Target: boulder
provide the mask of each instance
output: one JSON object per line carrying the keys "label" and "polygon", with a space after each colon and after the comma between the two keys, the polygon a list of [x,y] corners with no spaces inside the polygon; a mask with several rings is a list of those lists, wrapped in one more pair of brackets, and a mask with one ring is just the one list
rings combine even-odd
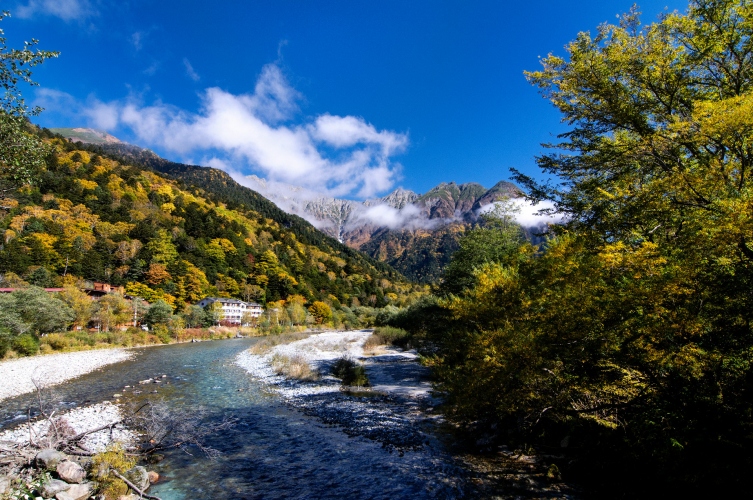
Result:
{"label": "boulder", "polygon": [[158,481],[160,476],[157,472],[153,471],[148,471],[148,477],[150,484],[154,484]]}
{"label": "boulder", "polygon": [[131,469],[125,472],[124,476],[130,481],[138,488],[143,491],[147,489],[150,485],[148,473],[146,469],[142,466],[136,466]]}
{"label": "boulder", "polygon": [[81,483],[86,477],[86,471],[78,463],[69,461],[63,461],[58,464],[56,468],[57,473],[60,478],[68,483]]}
{"label": "boulder", "polygon": [[58,500],[83,500],[88,498],[92,495],[94,491],[91,483],[86,483],[82,484],[77,484],[71,485],[68,490],[57,493],[54,497]]}
{"label": "boulder", "polygon": [[41,493],[46,498],[53,498],[57,493],[68,490],[71,486],[71,485],[61,480],[55,479],[51,479],[50,481],[45,483],[42,488]]}
{"label": "boulder", "polygon": [[55,470],[58,464],[68,458],[65,454],[53,449],[48,448],[42,450],[36,455],[35,460],[36,466],[45,470]]}

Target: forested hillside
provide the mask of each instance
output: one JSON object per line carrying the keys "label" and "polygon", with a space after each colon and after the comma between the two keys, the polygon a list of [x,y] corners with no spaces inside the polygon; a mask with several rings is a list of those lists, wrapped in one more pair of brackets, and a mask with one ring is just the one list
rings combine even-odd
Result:
{"label": "forested hillside", "polygon": [[402,302],[413,287],[391,268],[371,260],[323,235],[301,219],[284,213],[255,193],[239,186],[220,171],[180,166],[185,175],[180,182],[146,168],[129,164],[127,159],[86,151],[63,139],[49,135],[45,140],[51,149],[44,166],[36,174],[35,182],[3,200],[0,228],[5,234],[0,252],[0,266],[7,279],[12,274],[39,286],[52,286],[77,277],[125,286],[128,292],[151,301],[160,298],[177,307],[211,294],[267,302],[298,294],[308,301],[322,300],[336,307],[362,304],[376,306]]}

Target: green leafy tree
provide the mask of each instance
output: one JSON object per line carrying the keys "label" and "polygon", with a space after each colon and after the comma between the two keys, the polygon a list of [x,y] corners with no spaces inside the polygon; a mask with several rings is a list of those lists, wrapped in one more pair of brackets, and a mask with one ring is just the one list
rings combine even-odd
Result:
{"label": "green leafy tree", "polygon": [[221,303],[217,302],[214,302],[205,307],[205,313],[207,318],[211,324],[218,325],[223,321],[225,315]]}
{"label": "green leafy tree", "polygon": [[[48,147],[31,132],[27,118],[41,112],[39,108],[29,109],[25,103],[18,86],[21,82],[31,85],[38,85],[32,79],[31,69],[50,58],[57,57],[58,52],[42,51],[36,48],[38,41],[25,42],[23,49],[12,49],[7,46],[4,31],[0,28],[0,86],[4,94],[0,97],[0,195],[7,195],[19,187],[32,182],[44,164],[44,158],[49,151]],[[0,14],[0,22],[11,15],[5,11]]]}
{"label": "green leafy tree", "polygon": [[107,331],[116,326],[127,323],[133,316],[133,311],[129,303],[122,294],[112,293],[104,296],[95,302],[94,317],[98,322],[103,331]]}
{"label": "green leafy tree", "polygon": [[185,321],[186,327],[190,328],[203,327],[207,319],[205,311],[202,307],[195,305],[191,305],[186,307],[182,315]]}
{"label": "green leafy tree", "polygon": [[44,289],[36,287],[30,287],[25,289],[17,290],[10,294],[12,299],[13,309],[23,322],[30,326],[29,330],[38,334],[50,333],[66,329],[75,319],[75,312],[63,301],[54,295],[44,291]]}
{"label": "green leafy tree", "polygon": [[507,198],[495,203],[492,210],[481,215],[481,225],[468,232],[459,242],[460,247],[455,253],[443,276],[440,289],[443,294],[458,294],[474,284],[474,270],[482,265],[487,263],[508,261],[517,254],[517,248],[523,243],[524,239],[521,227],[515,221],[515,216],[520,210],[511,199]]}
{"label": "green leafy tree", "polygon": [[169,304],[162,300],[156,300],[149,308],[144,318],[145,322],[152,328],[157,325],[166,325],[170,323],[173,315],[173,309]]}

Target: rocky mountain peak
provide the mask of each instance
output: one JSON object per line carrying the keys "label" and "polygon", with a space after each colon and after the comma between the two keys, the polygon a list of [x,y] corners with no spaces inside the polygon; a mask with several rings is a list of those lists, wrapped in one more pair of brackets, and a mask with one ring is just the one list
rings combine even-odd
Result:
{"label": "rocky mountain peak", "polygon": [[52,132],[58,134],[74,142],[79,142],[91,144],[119,144],[123,142],[115,137],[104,131],[88,128],[79,127],[77,128],[53,128],[49,130]]}

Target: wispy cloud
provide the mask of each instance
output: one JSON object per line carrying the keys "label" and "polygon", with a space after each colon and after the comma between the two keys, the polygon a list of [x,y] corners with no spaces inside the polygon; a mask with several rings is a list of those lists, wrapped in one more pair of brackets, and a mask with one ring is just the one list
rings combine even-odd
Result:
{"label": "wispy cloud", "polygon": [[[555,207],[550,201],[543,201],[535,205],[531,203],[523,198],[517,198],[513,200],[515,208],[517,212],[515,215],[516,222],[524,227],[533,228],[541,227],[550,224],[555,224],[563,222],[563,215],[554,213],[547,213],[549,210],[553,211]],[[492,210],[495,204],[492,203],[484,206],[479,209],[478,213],[481,214]]]}
{"label": "wispy cloud", "polygon": [[200,80],[200,76],[199,75],[194,69],[190,62],[187,58],[183,58],[183,62],[186,72],[187,76],[192,80],[196,82]]}
{"label": "wispy cloud", "polygon": [[162,102],[147,104],[136,98],[107,103],[89,102],[83,105],[90,123],[109,124],[108,131],[115,132],[111,115],[113,108],[117,111],[117,127],[125,127],[133,133],[135,142],[146,147],[156,147],[183,156],[213,157],[240,172],[254,171],[271,180],[298,185],[332,196],[371,197],[392,187],[399,175],[400,167],[392,158],[406,149],[409,141],[407,134],[377,129],[363,118],[325,114],[311,119],[300,118],[299,102],[304,97],[291,86],[276,63],[263,68],[252,93],[237,95],[215,87],[203,91],[201,109],[194,114]]}
{"label": "wispy cloud", "polygon": [[144,36],[145,36],[143,32],[135,32],[131,35],[130,39],[131,43],[134,47],[137,52],[141,50],[143,47],[143,42]]}
{"label": "wispy cloud", "polygon": [[31,18],[41,15],[45,15],[57,17],[65,21],[82,20],[96,13],[88,0],[29,0],[27,4],[21,4],[15,9],[14,14],[21,18]]}
{"label": "wispy cloud", "polygon": [[142,71],[142,73],[149,76],[153,76],[159,70],[160,66],[160,65],[159,61],[152,61],[152,63],[146,68]]}

